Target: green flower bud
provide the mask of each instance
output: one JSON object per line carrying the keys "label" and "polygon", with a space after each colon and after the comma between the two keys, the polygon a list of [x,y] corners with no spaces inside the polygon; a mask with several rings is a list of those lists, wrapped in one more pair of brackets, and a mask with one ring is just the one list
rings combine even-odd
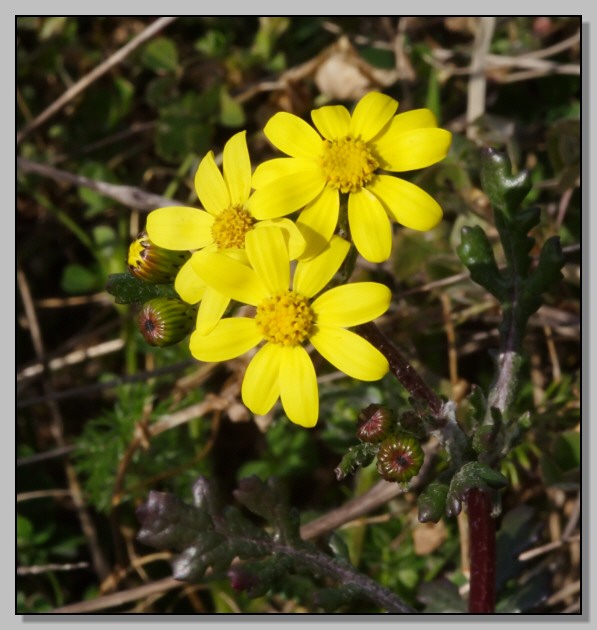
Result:
{"label": "green flower bud", "polygon": [[144,338],[149,345],[162,347],[175,344],[191,333],[195,325],[196,313],[195,308],[175,298],[157,297],[144,303],[138,317],[139,328]]}
{"label": "green flower bud", "polygon": [[377,455],[377,468],[380,475],[388,481],[393,481],[401,483],[407,482],[418,473],[422,465],[424,458],[424,453],[420,444],[413,436],[406,433],[399,432],[393,436],[386,439],[381,443]]}
{"label": "green flower bud", "polygon": [[156,245],[149,240],[146,232],[142,232],[131,244],[128,251],[127,266],[130,273],[138,279],[151,284],[167,284],[173,282],[180,268],[191,256],[190,252],[169,250]]}
{"label": "green flower bud", "polygon": [[359,425],[357,431],[357,436],[362,442],[373,443],[381,442],[390,434],[395,424],[392,412],[388,408],[378,404],[371,404],[359,413]]}

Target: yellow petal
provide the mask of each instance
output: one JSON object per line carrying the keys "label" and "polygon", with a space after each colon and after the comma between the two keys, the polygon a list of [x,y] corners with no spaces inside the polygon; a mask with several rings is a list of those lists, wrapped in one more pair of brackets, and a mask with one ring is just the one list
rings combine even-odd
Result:
{"label": "yellow petal", "polygon": [[361,189],[358,193],[350,193],[348,201],[348,218],[353,241],[358,251],[366,260],[376,263],[386,261],[390,256],[392,244],[392,230],[390,221],[385,210],[379,200],[366,189]]}
{"label": "yellow petal", "polygon": [[301,257],[309,258],[321,252],[329,243],[338,222],[339,212],[339,193],[337,189],[325,186],[318,197],[308,204],[298,217],[296,224],[304,236],[306,243],[306,247]]}
{"label": "yellow petal", "polygon": [[343,106],[338,105],[334,106],[324,106],[311,112],[311,117],[317,129],[326,139],[331,140],[347,136],[349,132],[351,117],[349,111]]}
{"label": "yellow petal", "polygon": [[199,277],[194,268],[190,259],[181,267],[177,275],[174,284],[174,288],[182,300],[190,304],[195,304],[201,300],[205,292],[206,288],[205,282]]}
{"label": "yellow petal", "polygon": [[365,381],[371,381],[380,379],[387,373],[389,366],[384,356],[370,343],[355,333],[341,328],[329,326],[321,326],[317,325],[316,330],[310,337],[312,344],[322,356],[339,370],[354,378]]}
{"label": "yellow petal", "polygon": [[375,92],[370,92],[363,97],[357,104],[352,116],[350,130],[350,134],[354,137],[359,138],[366,142],[378,135],[383,128],[390,122],[398,107],[398,102],[394,99],[386,95]]}
{"label": "yellow petal", "polygon": [[280,397],[285,412],[290,420],[296,424],[310,429],[317,423],[319,412],[319,403],[318,390],[315,370],[312,361],[303,346],[279,346],[281,356],[280,375]]}
{"label": "yellow petal", "polygon": [[388,309],[391,298],[391,292],[389,288],[379,283],[371,282],[358,282],[353,284],[340,285],[325,292],[312,303],[311,307],[316,317],[317,325],[344,327],[356,326],[373,320],[381,315]]}
{"label": "yellow petal", "polygon": [[264,132],[266,136],[274,146],[284,153],[292,157],[309,158],[316,159],[322,151],[322,139],[316,131],[306,122],[297,116],[286,112],[279,112],[272,117],[264,127]]}
{"label": "yellow petal", "polygon": [[312,159],[283,157],[285,158],[277,158],[265,161],[258,165],[253,174],[252,184],[253,188],[258,189],[284,176],[304,171],[311,171],[316,168]]}
{"label": "yellow petal", "polygon": [[441,220],[443,213],[439,204],[427,193],[417,186],[400,178],[384,175],[376,176],[367,188],[376,195],[392,218],[404,226],[415,230],[424,231],[434,228]]}
{"label": "yellow petal", "polygon": [[350,248],[350,243],[338,236],[333,236],[330,242],[321,253],[307,260],[300,260],[296,266],[293,282],[293,289],[300,294],[306,297],[312,297],[322,290],[332,278],[338,270],[346,257]]}
{"label": "yellow petal", "polygon": [[443,129],[435,128],[411,130],[396,134],[388,134],[384,137],[390,136],[391,144],[381,150],[378,146],[379,156],[382,160],[381,167],[390,171],[401,172],[424,168],[443,160],[447,155],[451,142],[451,133]]}
{"label": "yellow petal", "polygon": [[287,215],[304,206],[317,197],[325,185],[326,181],[318,164],[312,163],[308,170],[298,172],[280,177],[254,192],[247,202],[246,207],[257,220],[275,218]]}
{"label": "yellow petal", "polygon": [[404,132],[422,128],[433,128],[438,126],[436,118],[432,111],[426,108],[420,108],[397,114],[393,119],[388,133],[392,134]]}
{"label": "yellow petal", "polygon": [[208,252],[202,251],[190,259],[197,273],[204,281],[208,285],[230,298],[246,304],[257,306],[269,294],[265,286],[253,269],[221,252]]}
{"label": "yellow petal", "polygon": [[264,227],[276,227],[282,230],[286,241],[290,260],[295,260],[304,253],[306,243],[305,238],[295,223],[287,218],[279,218],[260,221],[255,224],[254,229],[260,229]]}
{"label": "yellow petal", "polygon": [[203,335],[194,330],[190,338],[190,351],[196,359],[206,362],[216,362],[225,361],[240,356],[257,345],[264,338],[257,327],[254,319],[250,318],[235,317],[220,320],[210,333]]}
{"label": "yellow petal", "polygon": [[260,229],[255,229],[248,232],[245,238],[245,248],[250,262],[256,274],[263,283],[269,295],[274,295],[280,292],[288,290],[290,283],[290,270],[288,248],[283,234],[280,228],[274,227],[267,227]]}
{"label": "yellow petal", "polygon": [[241,131],[230,138],[224,147],[223,154],[223,165],[224,179],[227,185],[229,191],[231,204],[241,206],[246,202],[250,194],[252,171],[246,139],[246,131]]}
{"label": "yellow petal", "polygon": [[229,207],[231,202],[228,188],[220,171],[216,165],[213,152],[211,150],[201,161],[197,170],[194,181],[197,195],[203,206],[211,215],[216,216],[225,209]]}
{"label": "yellow petal", "polygon": [[206,287],[197,315],[196,326],[198,333],[203,334],[208,334],[221,319],[225,312],[230,302],[229,298],[211,287]]}
{"label": "yellow petal", "polygon": [[281,359],[280,346],[267,342],[255,355],[251,360],[245,372],[241,391],[244,404],[255,414],[263,415],[269,412],[280,396],[279,376]]}
{"label": "yellow petal", "polygon": [[150,240],[158,246],[173,250],[189,250],[200,249],[214,241],[211,232],[214,218],[206,212],[195,208],[178,206],[157,209],[148,214],[146,228]]}

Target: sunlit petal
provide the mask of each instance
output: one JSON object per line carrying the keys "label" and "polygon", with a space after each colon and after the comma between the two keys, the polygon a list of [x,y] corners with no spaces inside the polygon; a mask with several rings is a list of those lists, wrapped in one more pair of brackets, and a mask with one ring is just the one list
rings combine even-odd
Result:
{"label": "sunlit petal", "polygon": [[268,219],[285,216],[304,206],[315,198],[325,186],[326,181],[320,167],[314,163],[306,170],[281,177],[254,192],[245,206],[256,219]]}
{"label": "sunlit petal", "polygon": [[338,223],[339,211],[339,193],[337,189],[325,186],[318,197],[308,204],[298,217],[296,224],[303,234],[306,242],[306,246],[302,258],[309,258],[322,251],[330,240]]}
{"label": "sunlit petal", "polygon": [[419,187],[402,179],[387,175],[379,175],[367,186],[380,200],[391,217],[401,224],[412,229],[422,231],[434,228],[441,220],[443,213],[441,208],[437,201]]}
{"label": "sunlit petal", "polygon": [[357,104],[352,115],[350,130],[350,134],[354,137],[360,138],[366,142],[373,138],[390,122],[398,107],[398,102],[394,99],[386,95],[376,92],[370,92],[363,97]]}
{"label": "sunlit petal", "polygon": [[301,426],[308,428],[313,427],[317,423],[319,412],[319,401],[316,374],[313,364],[305,349],[301,346],[280,346],[281,361],[280,370],[280,397],[285,412],[291,421]]}
{"label": "sunlit petal", "polygon": [[255,319],[236,317],[220,320],[208,334],[204,335],[194,330],[190,338],[190,351],[194,358],[205,362],[216,362],[225,361],[240,356],[257,345],[263,337],[256,324]]}
{"label": "sunlit petal", "polygon": [[264,284],[253,269],[238,261],[219,252],[201,252],[190,259],[197,273],[207,285],[222,293],[231,299],[244,303],[256,306],[267,296],[268,292]]}
{"label": "sunlit petal", "polygon": [[392,245],[392,231],[390,221],[384,208],[378,199],[366,189],[362,189],[358,192],[350,194],[348,202],[348,218],[352,237],[355,245],[360,254],[367,260],[371,262],[383,262],[389,258]]}
{"label": "sunlit petal", "polygon": [[230,298],[211,287],[206,287],[198,312],[196,323],[196,330],[201,334],[205,334],[209,333],[223,316],[230,302]]}
{"label": "sunlit petal", "polygon": [[290,260],[295,260],[305,252],[306,243],[305,238],[299,229],[296,223],[287,218],[278,218],[276,219],[265,220],[257,222],[254,229],[261,229],[265,227],[276,227],[282,230],[288,247],[288,251]]}
{"label": "sunlit petal", "polygon": [[313,345],[322,356],[339,370],[354,378],[365,381],[371,381],[380,379],[387,373],[389,366],[387,361],[380,351],[367,341],[355,333],[342,328],[318,325],[315,332],[309,337]]}
{"label": "sunlit petal", "polygon": [[307,260],[300,260],[297,264],[295,271],[293,282],[293,289],[300,294],[306,297],[312,297],[322,290],[332,278],[338,270],[346,257],[350,248],[350,243],[337,236],[333,236],[327,247],[319,254]]}
{"label": "sunlit petal", "polygon": [[176,206],[157,209],[149,213],[147,218],[146,229],[150,240],[158,246],[173,250],[192,250],[202,248],[213,241],[211,230],[214,218],[206,212],[195,208]]}
{"label": "sunlit petal", "polygon": [[228,188],[220,171],[215,162],[213,151],[209,151],[206,156],[202,159],[196,172],[194,180],[196,193],[204,208],[215,217],[223,210],[229,207],[231,202]]}
{"label": "sunlit petal", "polygon": [[281,229],[276,227],[267,227],[248,232],[245,241],[245,248],[251,264],[256,274],[264,284],[270,296],[289,289],[290,273],[288,247]]}
{"label": "sunlit petal", "polygon": [[174,284],[174,288],[182,300],[190,304],[195,304],[201,300],[205,292],[206,288],[205,282],[197,275],[190,258],[184,264],[177,273]]}
{"label": "sunlit petal", "polygon": [[263,415],[269,412],[279,397],[280,393],[279,377],[281,358],[280,346],[267,342],[255,355],[251,360],[245,372],[241,391],[244,404],[255,414]]}
{"label": "sunlit petal", "polygon": [[266,136],[274,146],[284,153],[292,157],[309,158],[317,158],[321,152],[323,140],[312,126],[297,116],[286,112],[279,112],[270,118],[264,128],[264,132]]}
{"label": "sunlit petal", "polygon": [[342,327],[349,327],[359,325],[373,320],[381,315],[388,309],[391,298],[391,291],[387,286],[373,282],[358,282],[338,286],[327,291],[314,300],[311,307],[316,316],[317,326],[324,325]]}
{"label": "sunlit petal", "polygon": [[335,106],[326,106],[316,109],[311,112],[311,117],[316,128],[326,139],[331,140],[347,136],[349,132],[351,119],[350,112],[343,106],[337,105]]}
{"label": "sunlit petal", "polygon": [[232,205],[242,206],[247,200],[250,195],[252,170],[246,139],[246,131],[241,131],[230,138],[225,144],[223,152],[223,167],[224,179],[227,185],[230,196],[230,201]]}
{"label": "sunlit petal", "polygon": [[279,178],[299,172],[307,171],[320,170],[313,159],[284,157],[268,160],[263,162],[257,166],[253,175],[252,184],[253,188],[258,189],[263,187]]}
{"label": "sunlit petal", "polygon": [[381,167],[390,171],[401,172],[424,168],[443,160],[447,155],[451,142],[451,133],[443,129],[435,128],[409,130],[392,136],[392,142],[380,150],[380,156],[383,160]]}

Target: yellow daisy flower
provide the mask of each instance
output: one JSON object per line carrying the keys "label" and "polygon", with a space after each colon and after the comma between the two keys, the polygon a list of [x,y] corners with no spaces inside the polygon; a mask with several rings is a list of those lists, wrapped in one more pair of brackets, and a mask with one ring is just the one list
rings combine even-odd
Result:
{"label": "yellow daisy flower", "polygon": [[[191,207],[177,206],[161,208],[151,212],[147,218],[146,230],[151,241],[160,247],[172,250],[187,251],[210,251],[222,250],[242,261],[246,261],[244,249],[246,235],[251,231],[266,226],[279,225],[287,235],[292,256],[296,258],[304,249],[305,241],[295,224],[288,219],[257,221],[247,207],[251,189],[252,169],[246,139],[246,131],[241,131],[228,140],[223,149],[223,173],[218,169],[212,150],[202,159],[196,172],[194,182],[197,195],[205,210]],[[190,304],[201,302],[197,319],[197,328],[205,333],[221,318],[231,300],[213,287],[208,287],[195,271],[191,258],[182,267],[176,277],[174,285],[177,292],[184,301]]]}
{"label": "yellow daisy flower", "polygon": [[257,219],[269,219],[282,216],[304,207],[297,221],[309,244],[305,255],[314,253],[330,239],[338,223],[341,193],[348,194],[348,220],[352,239],[359,253],[370,262],[382,262],[390,256],[392,242],[391,219],[411,229],[428,230],[436,226],[442,218],[442,209],[430,195],[412,183],[379,171],[402,172],[423,168],[438,162],[446,156],[451,142],[451,132],[439,128],[432,112],[427,109],[419,109],[395,115],[399,102],[386,95],[372,91],[357,103],[352,116],[344,106],[325,106],[311,112],[311,116],[316,130],[298,116],[280,111],[269,120],[264,129],[265,134],[272,144],[290,157],[266,161],[256,169],[253,179],[254,193],[247,207]]}
{"label": "yellow daisy flower", "polygon": [[335,235],[319,255],[297,263],[291,283],[288,247],[282,232],[277,227],[250,231],[246,236],[246,249],[250,267],[217,252],[203,252],[195,258],[193,263],[207,284],[216,287],[230,298],[255,307],[254,317],[222,318],[207,335],[196,331],[190,337],[190,351],[196,359],[208,362],[225,361],[239,356],[265,341],[247,366],[241,390],[243,402],[255,414],[267,414],[279,398],[290,421],[305,427],[314,427],[319,413],[318,389],[314,366],[305,346],[309,341],[326,360],[351,377],[366,381],[378,380],[386,374],[389,368],[387,360],[372,344],[346,328],[371,321],[385,312],[390,304],[391,291],[380,283],[366,282],[341,285],[319,294],[338,270],[349,250],[349,243]]}

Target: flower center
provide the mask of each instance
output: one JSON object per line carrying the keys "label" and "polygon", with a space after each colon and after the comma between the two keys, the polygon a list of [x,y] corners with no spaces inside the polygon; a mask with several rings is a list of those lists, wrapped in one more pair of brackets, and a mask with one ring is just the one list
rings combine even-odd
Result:
{"label": "flower center", "polygon": [[367,147],[366,143],[361,140],[345,137],[333,141],[325,140],[321,160],[321,166],[329,184],[344,193],[349,192],[356,192],[369,182],[379,165],[377,161]]}
{"label": "flower center", "polygon": [[243,207],[232,206],[222,211],[216,218],[211,228],[213,240],[220,249],[235,248],[244,248],[245,244],[245,236],[247,232],[251,230],[254,223],[254,220],[250,213]]}
{"label": "flower center", "polygon": [[255,319],[258,327],[267,341],[286,346],[293,346],[298,345],[304,341],[310,333],[314,322],[314,315],[305,297],[293,291],[288,290],[272,297],[267,298],[258,305]]}

